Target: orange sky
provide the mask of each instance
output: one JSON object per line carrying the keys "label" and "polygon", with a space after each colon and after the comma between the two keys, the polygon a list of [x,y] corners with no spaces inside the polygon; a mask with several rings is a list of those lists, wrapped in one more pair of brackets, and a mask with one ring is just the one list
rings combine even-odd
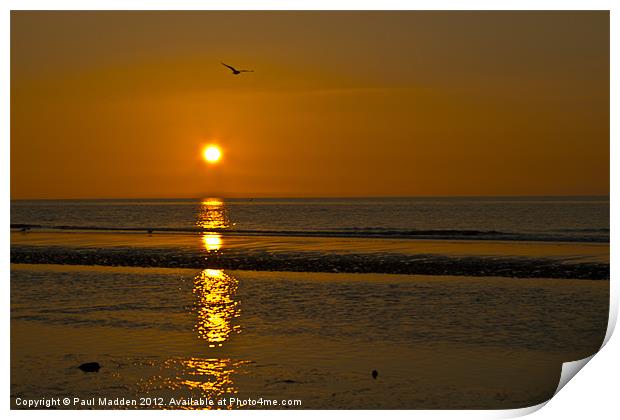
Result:
{"label": "orange sky", "polygon": [[[11,198],[78,198],[244,196],[568,195],[609,194],[609,14],[602,12],[12,12],[11,25]],[[225,158],[215,167],[201,161],[201,146],[218,142]],[[256,71],[234,77],[219,61]]]}

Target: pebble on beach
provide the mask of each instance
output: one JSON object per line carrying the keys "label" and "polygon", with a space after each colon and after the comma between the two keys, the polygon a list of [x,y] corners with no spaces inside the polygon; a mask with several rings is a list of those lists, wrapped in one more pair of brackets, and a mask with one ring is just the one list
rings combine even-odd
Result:
{"label": "pebble on beach", "polygon": [[89,362],[81,364],[78,368],[81,370],[85,372],[97,372],[100,370],[101,366],[98,362]]}

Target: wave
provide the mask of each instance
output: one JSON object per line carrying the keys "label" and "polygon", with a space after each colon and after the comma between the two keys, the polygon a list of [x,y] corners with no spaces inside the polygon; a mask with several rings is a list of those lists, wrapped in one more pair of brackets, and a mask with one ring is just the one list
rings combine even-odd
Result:
{"label": "wave", "polygon": [[455,229],[407,229],[374,227],[306,230],[287,230],[212,228],[208,229],[197,227],[149,227],[97,226],[51,225],[29,224],[11,224],[11,229],[25,231],[37,230],[52,231],[80,231],[141,232],[152,233],[156,232],[171,233],[218,233],[226,235],[257,236],[323,237],[377,238],[408,239],[479,240],[518,241],[565,242],[588,242],[605,243],[609,242],[609,229],[561,229],[549,232],[523,233],[504,232],[493,230]]}
{"label": "wave", "polygon": [[560,259],[504,256],[461,256],[428,254],[408,255],[396,253],[338,253],[314,251],[284,251],[278,252],[250,250],[208,251],[190,251],[171,248],[147,248],[125,247],[103,248],[75,248],[60,246],[11,246],[11,263],[87,265],[214,269],[270,271],[368,273],[442,275],[496,277],[584,279],[609,279],[610,271],[608,263],[588,262],[572,262]]}

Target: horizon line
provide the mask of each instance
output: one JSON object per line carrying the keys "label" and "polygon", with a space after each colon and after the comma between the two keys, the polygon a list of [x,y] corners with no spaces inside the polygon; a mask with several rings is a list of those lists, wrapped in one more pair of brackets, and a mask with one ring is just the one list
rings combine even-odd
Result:
{"label": "horizon line", "polygon": [[264,195],[229,195],[207,194],[199,196],[189,197],[100,197],[46,198],[10,198],[10,201],[81,201],[130,200],[200,200],[206,198],[235,199],[366,199],[370,198],[374,199],[415,198],[541,198],[548,197],[552,198],[569,197],[610,197],[610,193],[606,194],[516,194],[512,195],[508,194],[488,195],[341,195],[326,195],[308,196],[286,195],[276,195],[272,196]]}

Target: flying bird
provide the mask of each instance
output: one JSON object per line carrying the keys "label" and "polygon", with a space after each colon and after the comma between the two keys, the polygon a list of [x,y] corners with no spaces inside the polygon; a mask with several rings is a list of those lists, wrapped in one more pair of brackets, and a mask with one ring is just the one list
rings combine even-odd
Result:
{"label": "flying bird", "polygon": [[244,69],[238,70],[233,67],[222,62],[221,64],[226,67],[230,69],[232,71],[233,75],[238,75],[243,72],[253,72],[253,70],[246,70]]}

